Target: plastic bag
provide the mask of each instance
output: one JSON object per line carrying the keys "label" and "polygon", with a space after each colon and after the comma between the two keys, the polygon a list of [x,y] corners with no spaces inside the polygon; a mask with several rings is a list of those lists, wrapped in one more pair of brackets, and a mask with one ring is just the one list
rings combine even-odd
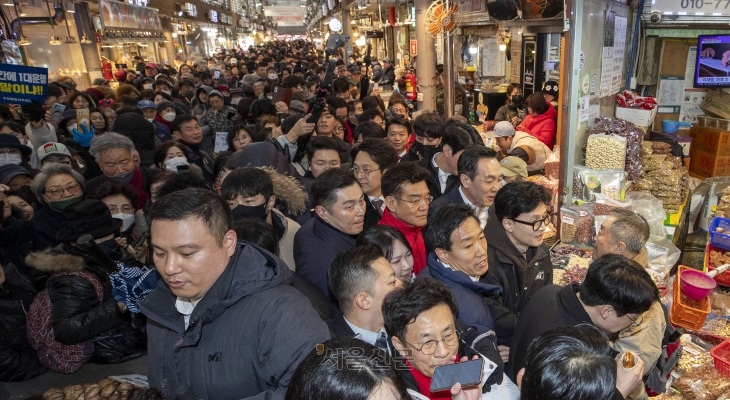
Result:
{"label": "plastic bag", "polygon": [[623,190],[626,174],[621,170],[598,170],[592,169],[582,166],[575,166],[574,177],[576,173],[581,181],[580,188],[583,189],[577,193],[575,185],[573,189],[573,197],[583,202],[596,202],[595,193],[603,194],[612,199],[620,201]]}
{"label": "plastic bag", "polygon": [[632,209],[638,214],[644,217],[649,225],[651,234],[651,237],[664,238],[668,235],[663,221],[666,219],[666,213],[663,207],[663,203],[658,199],[649,193],[641,191],[643,192],[630,192],[625,198],[631,200],[632,204]]}
{"label": "plastic bag", "polygon": [[561,242],[566,243],[588,246],[592,244],[593,237],[595,236],[594,217],[593,204],[585,204],[578,206],[565,206],[561,207]]}
{"label": "plastic bag", "polygon": [[711,365],[704,365],[677,379],[673,384],[688,400],[714,400],[730,388],[730,379],[726,377]]}
{"label": "plastic bag", "polygon": [[617,169],[622,170],[625,168],[626,156],[626,138],[615,135],[604,135],[597,134],[587,137],[586,156],[585,163],[587,167],[595,169]]}
{"label": "plastic bag", "polygon": [[559,180],[560,176],[559,170],[560,168],[560,161],[559,150],[556,148],[550,156],[549,155],[544,164],[545,175],[548,179],[553,180]]}
{"label": "plastic bag", "polygon": [[645,246],[648,260],[646,270],[658,287],[667,287],[670,272],[681,256],[680,250],[669,240],[665,238],[651,237]]}
{"label": "plastic bag", "polygon": [[594,194],[596,201],[594,205],[594,214],[596,217],[601,216],[606,216],[610,214],[613,210],[618,208],[630,210],[631,208],[631,202],[622,202],[604,194]]}
{"label": "plastic bag", "polygon": [[634,124],[624,120],[616,118],[599,117],[594,125],[588,130],[586,140],[583,147],[584,151],[586,151],[588,140],[592,135],[608,133],[626,138],[626,157],[624,170],[628,173],[628,178],[632,183],[639,179],[642,168],[640,161],[643,138],[645,134],[641,129],[637,128]]}
{"label": "plastic bag", "polygon": [[577,230],[577,225],[580,218],[580,213],[568,206],[565,206],[560,208],[561,220],[560,239],[562,243],[575,243],[575,237]]}

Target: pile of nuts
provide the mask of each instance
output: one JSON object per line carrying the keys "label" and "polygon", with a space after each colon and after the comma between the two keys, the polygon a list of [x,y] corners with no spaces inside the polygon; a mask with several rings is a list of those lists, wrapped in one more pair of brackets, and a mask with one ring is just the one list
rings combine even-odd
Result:
{"label": "pile of nuts", "polygon": [[624,170],[626,159],[626,140],[617,136],[603,135],[592,135],[587,139],[586,156],[586,166],[593,169],[613,169]]}
{"label": "pile of nuts", "polygon": [[674,381],[673,385],[689,400],[699,400],[716,399],[730,388],[730,379],[725,376],[712,365],[706,365],[695,369]]}
{"label": "pile of nuts", "polygon": [[610,214],[613,210],[617,208],[621,208],[628,209],[628,205],[622,206],[617,204],[613,204],[601,203],[597,202],[594,206],[594,215],[599,216],[605,216]]}
{"label": "pile of nuts", "polygon": [[82,385],[78,385],[68,386],[63,389],[54,388],[47,391],[42,396],[43,400],[100,400],[104,399],[115,400],[126,400],[135,386],[130,383],[119,383],[111,379],[107,378],[97,383],[86,383]]}
{"label": "pile of nuts", "polygon": [[578,222],[577,228],[575,234],[575,238],[576,242],[583,245],[587,245],[591,243],[593,239],[595,227],[594,226],[594,218],[589,215],[585,216],[581,216]]}
{"label": "pile of nuts", "polygon": [[559,166],[560,164],[558,160],[549,160],[551,161],[546,161],[544,164],[545,175],[548,179],[555,180],[559,180]]}
{"label": "pile of nuts", "polygon": [[575,240],[577,229],[576,225],[566,223],[564,219],[561,225],[561,232],[560,237],[562,242],[572,242]]}
{"label": "pile of nuts", "polygon": [[714,360],[709,351],[706,351],[688,340],[684,341],[684,336],[681,341],[684,349],[681,354],[676,367],[677,371],[683,374],[688,373],[697,368],[704,365],[713,365]]}
{"label": "pile of nuts", "polygon": [[703,326],[702,331],[713,335],[721,337],[726,338],[730,337],[730,321],[724,318],[716,318],[706,322]]}

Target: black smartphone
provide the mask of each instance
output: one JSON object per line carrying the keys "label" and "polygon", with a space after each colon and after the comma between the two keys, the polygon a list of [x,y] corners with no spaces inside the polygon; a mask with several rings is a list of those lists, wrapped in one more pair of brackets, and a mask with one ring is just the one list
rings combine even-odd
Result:
{"label": "black smartphone", "polygon": [[484,360],[480,357],[479,359],[442,366],[435,368],[430,388],[431,392],[436,392],[450,390],[456,383],[460,383],[462,387],[469,387],[478,385],[481,381],[483,365]]}
{"label": "black smartphone", "polygon": [[178,173],[185,172],[189,172],[189,165],[178,165],[177,168]]}
{"label": "black smartphone", "polygon": [[213,74],[213,79],[215,80],[219,80],[220,78],[220,72],[219,70],[215,70]]}

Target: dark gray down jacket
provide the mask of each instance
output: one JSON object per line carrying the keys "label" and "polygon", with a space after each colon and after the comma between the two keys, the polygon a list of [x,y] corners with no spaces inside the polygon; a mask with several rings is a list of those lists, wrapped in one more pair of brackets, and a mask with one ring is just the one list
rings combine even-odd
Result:
{"label": "dark gray down jacket", "polygon": [[175,308],[176,299],[165,282],[160,280],[157,287],[139,306],[148,319],[149,382],[151,387],[160,389],[166,398],[175,398],[175,387],[185,383],[192,388],[195,398],[223,400],[230,399],[283,399],[288,385],[297,366],[318,343],[322,343],[330,338],[329,330],[306,297],[288,284],[294,275],[282,260],[257,247],[240,241],[236,250],[223,273],[196,306],[190,317],[189,328],[185,330],[183,316]]}

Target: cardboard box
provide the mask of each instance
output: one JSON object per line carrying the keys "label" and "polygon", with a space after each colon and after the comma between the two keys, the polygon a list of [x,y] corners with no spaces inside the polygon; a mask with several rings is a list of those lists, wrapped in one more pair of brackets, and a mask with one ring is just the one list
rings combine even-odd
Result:
{"label": "cardboard box", "polygon": [[709,128],[692,128],[690,131],[690,135],[693,139],[692,146],[692,150],[696,150],[713,155],[722,156],[730,156],[730,132]]}
{"label": "cardboard box", "polygon": [[656,107],[652,110],[644,110],[636,108],[625,108],[617,106],[616,109],[616,118],[620,118],[633,123],[638,126],[649,127],[653,124],[654,119],[657,113],[657,109]]}
{"label": "cardboard box", "polygon": [[719,176],[730,176],[730,156],[718,156],[701,151],[695,148],[694,147],[691,151],[690,171],[704,178]]}
{"label": "cardboard box", "polygon": [[691,162],[691,157],[685,157],[684,160],[684,167],[688,170],[689,170]]}
{"label": "cardboard box", "polygon": [[721,90],[716,89],[714,90],[709,90],[706,96],[700,106],[702,110],[711,116],[727,119],[730,119],[730,94]]}

